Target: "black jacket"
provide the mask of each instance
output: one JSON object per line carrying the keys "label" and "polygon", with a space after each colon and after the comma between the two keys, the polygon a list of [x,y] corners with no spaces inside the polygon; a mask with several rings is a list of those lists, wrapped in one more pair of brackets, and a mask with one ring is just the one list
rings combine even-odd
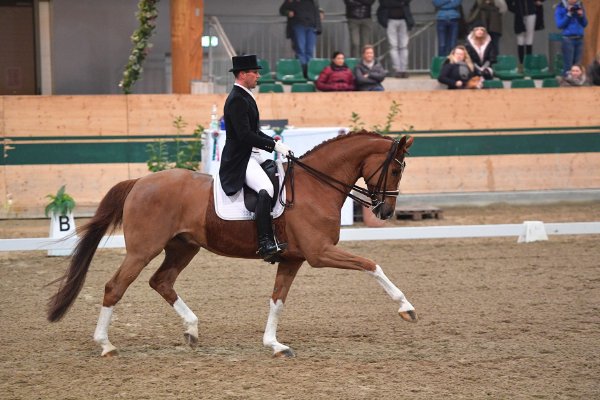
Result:
{"label": "black jacket", "polygon": [[[515,14],[514,23],[514,32],[517,34],[525,32],[525,26],[523,21],[523,17],[535,14],[536,18],[535,29],[536,31],[544,29],[544,21],[543,6],[535,6],[535,0],[507,0],[506,2],[509,10]],[[539,0],[543,2],[545,0]]]}
{"label": "black jacket", "polygon": [[408,30],[410,30],[414,27],[415,23],[410,8],[410,4],[411,0],[379,0],[380,4],[377,11],[377,18],[379,23],[385,28],[387,27],[387,22],[390,18],[390,14],[392,14],[398,10],[400,10],[403,15],[407,25]]}
{"label": "black jacket", "polygon": [[346,7],[346,19],[371,19],[371,8],[375,0],[344,0]]}
{"label": "black jacket", "polygon": [[[473,76],[478,75],[475,71],[468,70],[468,75],[463,77],[460,73],[460,64],[456,63],[451,63],[447,60],[443,66],[440,72],[438,79],[439,82],[447,85],[449,89],[466,89],[466,84]],[[464,84],[460,87],[456,87],[456,82],[460,80]]]}
{"label": "black jacket", "polygon": [[[487,61],[488,67],[492,67],[497,61],[497,55],[494,46],[489,42],[483,53],[483,59],[480,58],[479,54],[469,39],[465,45],[467,51],[472,61],[475,65],[482,68]],[[494,76],[487,71],[480,73],[486,79],[492,79]]]}
{"label": "black jacket", "polygon": [[[284,16],[288,17],[286,29],[286,37],[291,38],[291,33],[289,30],[293,29],[293,26],[300,25],[315,28],[317,34],[321,34],[322,29],[319,4],[318,0],[285,0],[279,10],[280,15]],[[288,16],[288,11],[293,11],[294,15],[291,19]]]}
{"label": "black jacket", "polygon": [[259,130],[259,112],[255,101],[251,95],[238,86],[234,86],[227,99],[224,106],[224,115],[226,130],[226,142],[222,152],[219,174],[222,187],[225,193],[229,196],[234,195],[243,187],[247,165],[252,152],[252,148],[256,147],[270,152],[274,151],[275,140]]}

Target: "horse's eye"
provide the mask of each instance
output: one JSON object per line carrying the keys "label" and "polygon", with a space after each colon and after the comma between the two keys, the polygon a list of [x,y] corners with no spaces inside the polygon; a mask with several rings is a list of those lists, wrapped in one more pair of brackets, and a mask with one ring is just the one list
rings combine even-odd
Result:
{"label": "horse's eye", "polygon": [[392,170],[392,176],[395,177],[399,176],[400,172],[401,171],[397,169],[393,169],[395,170]]}

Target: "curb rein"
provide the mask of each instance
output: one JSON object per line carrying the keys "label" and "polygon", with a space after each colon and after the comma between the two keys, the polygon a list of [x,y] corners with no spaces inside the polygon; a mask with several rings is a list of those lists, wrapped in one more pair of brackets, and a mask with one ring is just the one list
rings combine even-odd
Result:
{"label": "curb rein", "polygon": [[[313,168],[302,162],[290,152],[288,156],[288,165],[284,179],[279,194],[279,202],[285,208],[292,208],[294,204],[294,168],[295,164],[301,167],[317,179],[326,184],[365,207],[371,207],[375,210],[383,204],[385,197],[397,197],[399,194],[399,190],[390,191],[381,189],[387,187],[387,174],[390,164],[394,161],[401,165],[401,177],[406,164],[405,161],[400,161],[394,157],[398,149],[400,143],[400,139],[394,139],[390,150],[385,160],[365,181],[367,184],[367,189],[358,186],[354,184],[350,185],[340,181]],[[283,202],[282,197],[283,191],[288,180],[290,184],[291,200]],[[369,185],[368,182],[380,169],[381,171],[377,184],[373,190],[368,189]],[[351,193],[352,189],[370,199],[366,200]]]}

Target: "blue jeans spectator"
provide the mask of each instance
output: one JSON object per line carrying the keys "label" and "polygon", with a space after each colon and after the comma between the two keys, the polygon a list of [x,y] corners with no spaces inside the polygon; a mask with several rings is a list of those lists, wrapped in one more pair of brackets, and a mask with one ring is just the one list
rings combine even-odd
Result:
{"label": "blue jeans spectator", "polygon": [[562,74],[565,75],[571,68],[573,64],[578,64],[581,60],[582,53],[583,47],[583,37],[571,37],[563,36],[562,45],[563,65],[563,69]]}
{"label": "blue jeans spectator", "polygon": [[456,46],[458,34],[459,20],[457,19],[448,20],[442,19],[438,19],[437,22],[438,53],[439,56],[448,56],[452,50]]}
{"label": "blue jeans spectator", "polygon": [[295,44],[296,44],[296,56],[302,65],[305,66],[308,64],[309,60],[313,58],[316,44],[316,31],[314,27],[309,27],[301,25],[294,25],[293,28]]}

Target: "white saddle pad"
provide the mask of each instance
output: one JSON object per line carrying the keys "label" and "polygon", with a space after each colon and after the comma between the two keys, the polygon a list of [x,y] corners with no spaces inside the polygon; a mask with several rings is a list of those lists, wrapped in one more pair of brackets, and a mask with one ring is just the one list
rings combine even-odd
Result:
{"label": "white saddle pad", "polygon": [[[223,220],[254,220],[255,218],[254,213],[247,210],[244,203],[244,188],[232,196],[227,196],[222,188],[218,172],[217,173],[214,178],[214,201],[216,214]],[[284,208],[278,199],[271,214],[273,218],[277,218],[283,214]],[[280,186],[281,188],[283,185],[284,173],[282,162],[276,161]],[[282,202],[285,203],[285,187],[281,195]]]}

